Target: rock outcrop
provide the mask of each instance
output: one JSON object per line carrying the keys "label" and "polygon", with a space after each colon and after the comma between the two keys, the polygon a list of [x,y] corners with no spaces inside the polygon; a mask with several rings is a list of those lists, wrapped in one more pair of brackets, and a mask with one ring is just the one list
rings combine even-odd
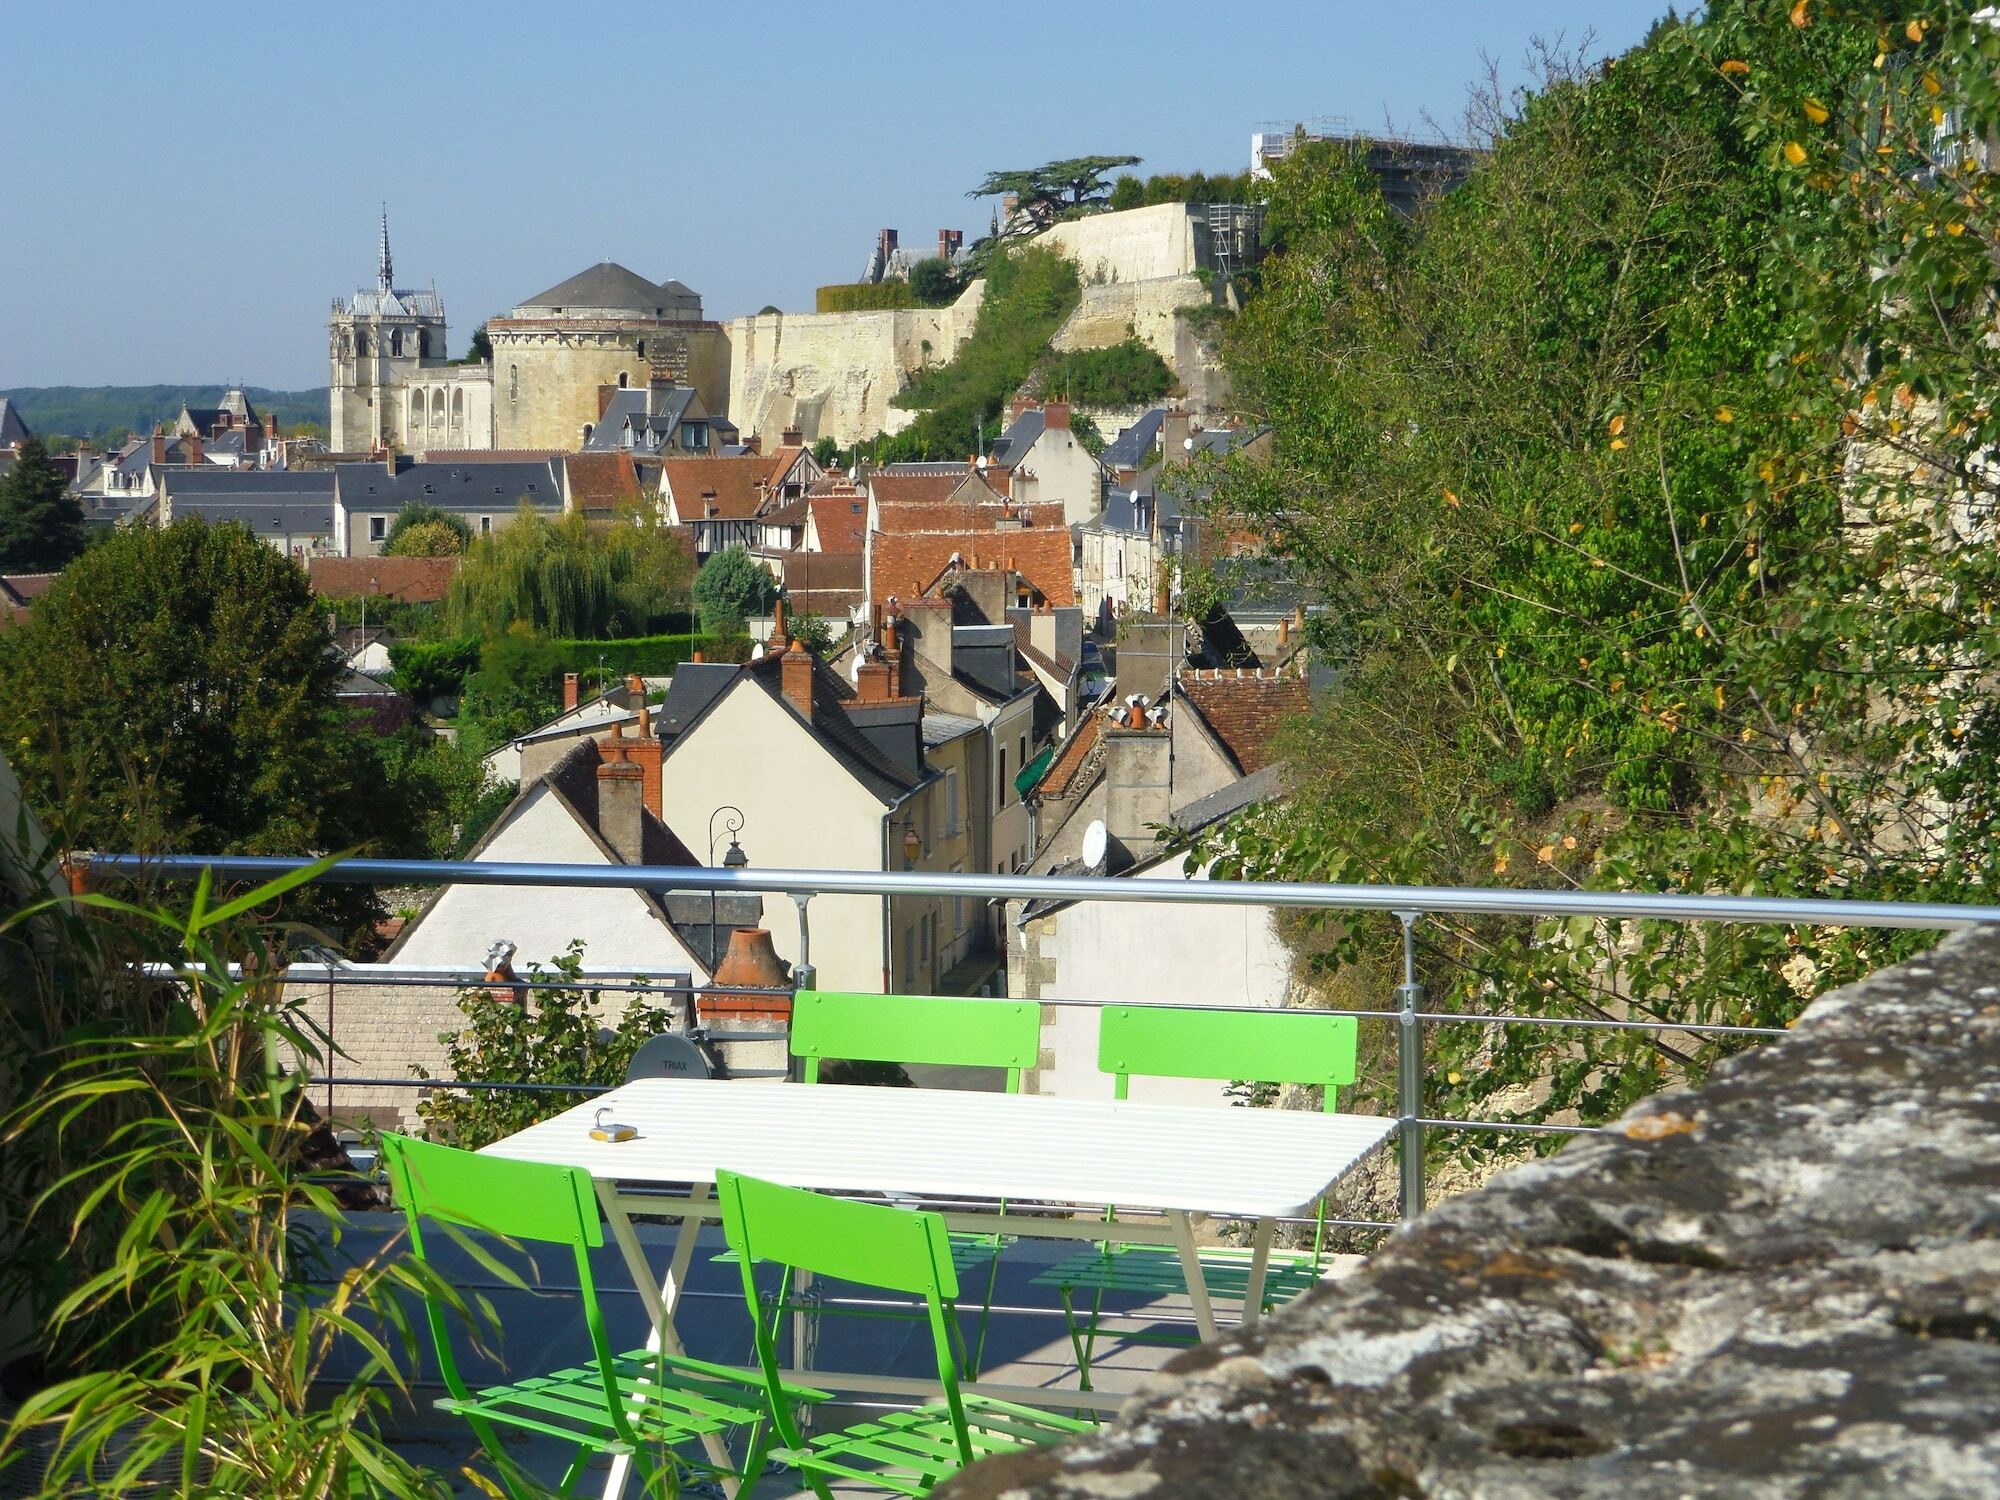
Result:
{"label": "rock outcrop", "polygon": [[1263,1326],[1180,1356],[1106,1429],[1062,1448],[977,1465],[938,1493],[950,1500],[1252,1496],[1522,1500],[1588,1495],[1640,1500],[1753,1495],[1820,1500],[2000,1496],[2000,929],[1973,932],[1817,1001],[1787,1037],[1728,1062],[1700,1087],[1650,1098],[1615,1127],[1438,1207],[1390,1242],[1358,1276],[1322,1287]]}

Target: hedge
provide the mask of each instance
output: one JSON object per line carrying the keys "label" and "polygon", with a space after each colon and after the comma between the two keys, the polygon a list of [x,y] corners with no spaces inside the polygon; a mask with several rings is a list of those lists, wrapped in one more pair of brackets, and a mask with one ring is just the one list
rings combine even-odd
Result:
{"label": "hedge", "polygon": [[[665,676],[699,649],[711,661],[747,661],[752,643],[745,637],[711,637],[692,632],[610,640],[559,639],[552,642],[560,658],[560,670],[594,675],[601,668],[609,675]],[[390,652],[400,688],[421,704],[433,698],[461,694],[466,680],[480,667],[480,640],[467,635],[436,642],[406,642],[393,645]]]}
{"label": "hedge", "polygon": [[918,306],[909,282],[899,279],[874,283],[835,284],[818,287],[816,295],[816,310],[820,313],[828,313],[902,309]]}

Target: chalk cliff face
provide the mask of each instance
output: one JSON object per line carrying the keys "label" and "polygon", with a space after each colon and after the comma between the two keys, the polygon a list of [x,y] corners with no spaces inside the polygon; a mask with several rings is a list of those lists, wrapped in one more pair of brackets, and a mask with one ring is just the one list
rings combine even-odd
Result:
{"label": "chalk cliff face", "polygon": [[938,1493],[950,1500],[1219,1495],[1311,1497],[1570,1497],[1986,1497],[2000,1494],[2000,958],[2000,931],[1973,932],[1816,1002],[1789,1036],[1721,1067],[1704,1086],[1648,1099],[1615,1128],[1440,1206],[1391,1241],[1357,1277],[1322,1287],[1248,1336],[1231,1336],[1181,1357],[1112,1425],[1065,1448],[978,1465]]}

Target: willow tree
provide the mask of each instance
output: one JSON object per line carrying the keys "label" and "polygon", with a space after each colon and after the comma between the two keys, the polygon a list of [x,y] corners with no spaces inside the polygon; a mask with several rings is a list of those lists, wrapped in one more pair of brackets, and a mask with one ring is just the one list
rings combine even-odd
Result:
{"label": "willow tree", "polygon": [[684,603],[693,565],[679,534],[643,514],[627,515],[612,524],[591,522],[576,514],[549,519],[524,503],[512,523],[475,541],[451,586],[445,609],[448,627],[462,634],[491,636],[520,623],[553,638],[586,638],[638,633]]}

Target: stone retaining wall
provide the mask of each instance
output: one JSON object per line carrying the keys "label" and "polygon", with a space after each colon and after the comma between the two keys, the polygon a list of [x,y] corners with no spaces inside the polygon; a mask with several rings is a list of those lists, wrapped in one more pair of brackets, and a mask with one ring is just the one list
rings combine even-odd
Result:
{"label": "stone retaining wall", "polygon": [[1726,1063],[1702,1087],[1655,1096],[1616,1127],[1441,1205],[1378,1252],[1363,1274],[1322,1287],[1262,1327],[1182,1355],[1110,1426],[1065,1448],[978,1465],[938,1492],[942,1500],[1251,1496],[1524,1500],[1586,1495],[1641,1500],[1742,1496],[1829,1500],[2000,1495],[2000,929],[1959,935],[1928,954],[1817,1000],[1788,1037]]}

